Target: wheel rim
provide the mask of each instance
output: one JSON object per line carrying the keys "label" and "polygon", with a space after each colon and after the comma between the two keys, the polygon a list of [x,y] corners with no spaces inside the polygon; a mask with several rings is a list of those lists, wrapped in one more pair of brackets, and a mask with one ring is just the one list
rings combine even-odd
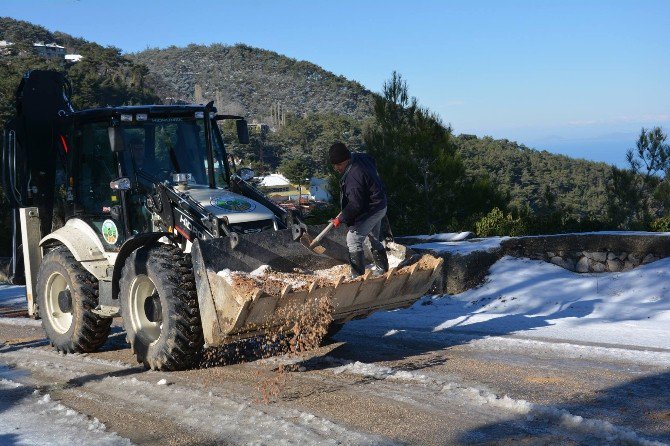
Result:
{"label": "wheel rim", "polygon": [[146,301],[152,297],[156,291],[156,287],[152,280],[146,275],[138,275],[133,280],[130,287],[129,300],[130,323],[133,331],[153,343],[160,337],[162,326],[162,322],[159,321],[155,322],[150,321],[146,313]]}
{"label": "wheel rim", "polygon": [[52,326],[58,333],[63,334],[69,330],[72,324],[73,318],[72,312],[63,312],[60,307],[58,296],[63,291],[70,291],[70,287],[65,277],[57,272],[53,272],[48,279],[45,291],[46,314],[49,321]]}

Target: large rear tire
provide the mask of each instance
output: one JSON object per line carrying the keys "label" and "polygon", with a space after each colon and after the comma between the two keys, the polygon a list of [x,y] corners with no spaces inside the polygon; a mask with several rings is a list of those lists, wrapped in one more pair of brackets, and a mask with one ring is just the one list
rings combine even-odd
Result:
{"label": "large rear tire", "polygon": [[112,318],[104,318],[92,312],[98,304],[98,280],[83,268],[66,247],[60,246],[45,255],[40,265],[37,280],[37,298],[39,315],[42,319],[42,326],[52,345],[59,351],[68,353],[81,352],[93,352],[105,343],[109,334]]}
{"label": "large rear tire", "polygon": [[124,327],[127,333],[127,338],[139,362],[152,369],[159,370],[177,370],[191,368],[198,364],[202,352],[203,340],[195,283],[190,258],[186,256],[176,247],[158,243],[136,249],[128,258],[123,268],[120,283],[120,301]]}

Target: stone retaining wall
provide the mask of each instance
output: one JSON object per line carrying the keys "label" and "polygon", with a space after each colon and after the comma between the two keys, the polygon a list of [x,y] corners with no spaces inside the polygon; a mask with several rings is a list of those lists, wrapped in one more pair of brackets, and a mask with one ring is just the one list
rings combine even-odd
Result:
{"label": "stone retaining wall", "polygon": [[555,264],[569,270],[581,273],[593,272],[594,273],[627,271],[640,265],[650,263],[659,259],[670,256],[670,237],[661,235],[637,234],[595,234],[572,234],[513,238],[503,242],[502,247],[505,254],[542,260]]}
{"label": "stone retaining wall", "polygon": [[[483,282],[491,266],[504,255],[542,260],[549,262],[578,273],[592,273],[625,271],[670,256],[670,236],[634,233],[620,233],[610,234],[595,233],[591,234],[569,234],[510,238],[502,242],[500,247],[486,251],[476,251],[466,254],[457,254],[429,249],[421,249],[416,251],[432,253],[445,259],[443,274],[443,292],[450,294],[457,294],[477,286]],[[474,240],[462,243],[477,242]]]}
{"label": "stone retaining wall", "polygon": [[536,253],[529,257],[541,259],[562,267],[566,269],[580,273],[593,272],[597,273],[602,272],[617,272],[630,270],[642,264],[650,263],[659,259],[653,254],[646,254],[644,258],[640,258],[641,254],[621,252],[604,251],[594,252],[555,252],[548,251],[544,253]]}

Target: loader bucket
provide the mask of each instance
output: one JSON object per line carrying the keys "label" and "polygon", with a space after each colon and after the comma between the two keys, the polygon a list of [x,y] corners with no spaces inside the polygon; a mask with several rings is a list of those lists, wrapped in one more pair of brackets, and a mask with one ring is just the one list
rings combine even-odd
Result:
{"label": "loader bucket", "polygon": [[[399,245],[395,245],[394,255],[403,261],[383,275],[375,277],[368,271],[365,276],[354,279],[348,279],[347,249],[345,239],[346,230],[342,228],[332,231],[319,244],[326,249],[322,255],[305,246],[323,227],[309,227],[301,242],[294,241],[293,230],[268,231],[254,234],[240,234],[233,238],[225,237],[209,240],[196,240],[191,248],[204,338],[207,346],[215,346],[276,331],[278,327],[287,327],[299,310],[316,301],[328,299],[332,310],[331,318],[334,323],[343,323],[355,318],[362,318],[377,310],[388,310],[410,306],[430,289],[434,281],[440,279],[443,259],[427,255],[422,257]],[[269,267],[272,272],[264,276],[252,272]]]}

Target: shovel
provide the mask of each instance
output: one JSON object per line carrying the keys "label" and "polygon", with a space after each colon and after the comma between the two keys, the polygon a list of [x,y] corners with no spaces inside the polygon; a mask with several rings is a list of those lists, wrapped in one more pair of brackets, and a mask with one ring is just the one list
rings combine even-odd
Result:
{"label": "shovel", "polygon": [[319,243],[325,236],[334,226],[332,221],[309,243],[309,248],[315,252],[322,255],[325,251],[325,247],[319,245]]}

